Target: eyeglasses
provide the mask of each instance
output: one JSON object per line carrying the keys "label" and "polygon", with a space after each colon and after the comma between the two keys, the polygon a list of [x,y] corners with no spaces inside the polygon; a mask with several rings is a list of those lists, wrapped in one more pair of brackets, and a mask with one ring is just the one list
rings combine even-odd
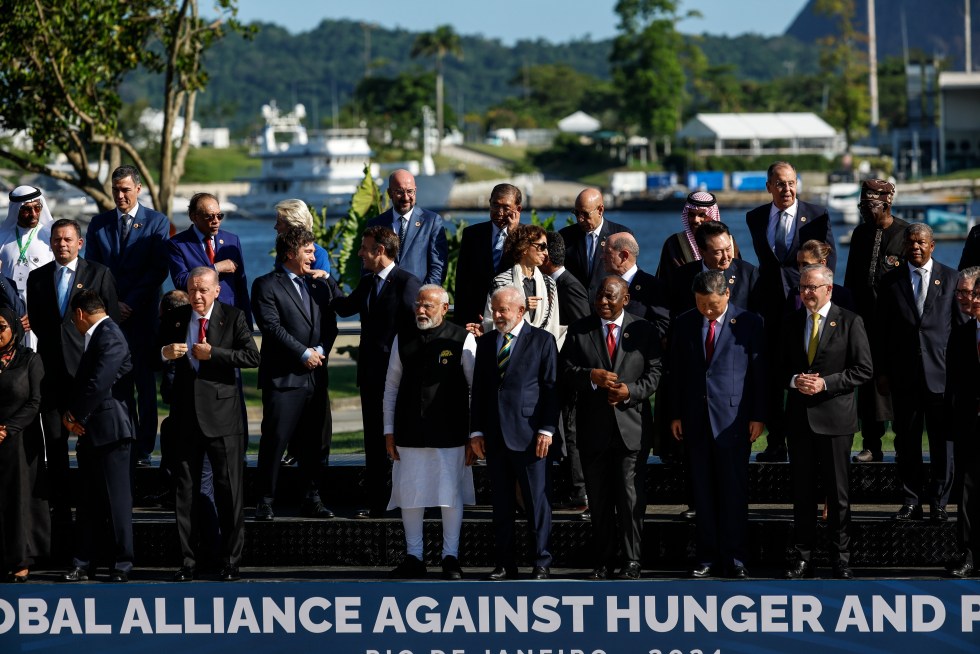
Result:
{"label": "eyeglasses", "polygon": [[827,287],[831,287],[831,284],[822,284],[820,285],[800,285],[798,288],[801,293],[814,293],[820,288]]}
{"label": "eyeglasses", "polygon": [[393,190],[392,194],[399,197],[414,197],[416,194],[416,189],[400,189],[398,190]]}
{"label": "eyeglasses", "polygon": [[42,209],[40,202],[35,202],[37,203],[24,204],[20,207],[20,211],[23,211],[31,213],[40,213]]}
{"label": "eyeglasses", "polygon": [[517,213],[513,208],[507,206],[494,204],[490,204],[490,211],[491,215],[511,216]]}
{"label": "eyeglasses", "polygon": [[571,212],[573,217],[585,219],[592,215],[598,208],[598,207],[594,209],[589,211],[578,210],[574,210]]}
{"label": "eyeglasses", "polygon": [[530,247],[532,248],[536,248],[539,252],[543,252],[547,250],[548,246],[546,241],[545,243],[530,243]]}
{"label": "eyeglasses", "polygon": [[953,294],[957,297],[974,297],[974,291],[970,289],[956,289]]}
{"label": "eyeglasses", "polygon": [[198,214],[198,216],[207,220],[210,221],[214,220],[221,221],[225,218],[225,213],[216,213],[214,214]]}

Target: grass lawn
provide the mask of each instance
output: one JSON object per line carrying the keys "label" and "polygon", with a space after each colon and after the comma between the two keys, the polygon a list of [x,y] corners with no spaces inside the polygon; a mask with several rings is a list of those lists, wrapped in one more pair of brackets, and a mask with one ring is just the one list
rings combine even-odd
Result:
{"label": "grass lawn", "polygon": [[[882,438],[882,450],[888,452],[894,452],[894,440],[895,436],[894,432],[889,429]],[[755,452],[764,450],[766,446],[766,436],[768,432],[764,431],[763,435],[753,444],[752,451]],[[855,433],[852,450],[858,450],[863,449],[862,444],[861,432]],[[923,433],[922,444],[923,452],[928,452],[928,442],[927,433]]]}
{"label": "grass lawn", "polygon": [[[363,431],[353,431],[333,434],[331,445],[331,454],[340,454],[363,453]],[[258,442],[249,443],[248,454],[258,454]]]}
{"label": "grass lawn", "polygon": [[236,146],[224,149],[204,148],[192,148],[188,153],[186,160],[186,170],[181,180],[183,184],[194,183],[203,183],[224,182],[240,177],[259,174],[261,163],[258,159],[249,158],[247,148],[243,146]]}

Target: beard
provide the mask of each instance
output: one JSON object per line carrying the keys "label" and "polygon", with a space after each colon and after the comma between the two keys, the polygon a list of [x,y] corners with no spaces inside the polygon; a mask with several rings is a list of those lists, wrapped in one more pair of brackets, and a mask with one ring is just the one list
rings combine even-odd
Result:
{"label": "beard", "polygon": [[425,331],[433,329],[439,326],[442,322],[441,318],[431,318],[426,316],[424,317],[416,317],[416,324],[418,329]]}

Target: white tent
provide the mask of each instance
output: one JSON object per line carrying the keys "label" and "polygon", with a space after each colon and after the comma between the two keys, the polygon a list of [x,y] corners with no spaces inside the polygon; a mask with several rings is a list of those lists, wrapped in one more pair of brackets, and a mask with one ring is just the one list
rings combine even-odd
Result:
{"label": "white tent", "polygon": [[837,154],[843,150],[843,137],[832,127],[814,113],[743,113],[713,114],[703,113],[691,118],[676,135],[678,140],[693,141],[700,149],[699,153],[725,155],[739,154],[750,155],[789,153],[795,154],[804,153]]}
{"label": "white tent", "polygon": [[563,118],[558,121],[558,129],[562,132],[569,133],[588,134],[599,130],[601,125],[600,121],[582,111],[577,111],[572,114]]}

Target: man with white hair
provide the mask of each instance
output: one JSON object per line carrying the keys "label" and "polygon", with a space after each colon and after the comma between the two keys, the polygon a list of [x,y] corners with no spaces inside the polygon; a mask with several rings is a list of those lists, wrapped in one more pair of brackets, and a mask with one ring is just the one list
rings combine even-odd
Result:
{"label": "man with white hair", "polygon": [[[10,192],[7,218],[0,227],[0,268],[5,276],[13,280],[18,288],[20,298],[26,305],[27,291],[27,278],[30,272],[52,261],[54,257],[50,244],[50,229],[54,220],[47,205],[41,189],[31,186],[19,186]],[[29,327],[29,322],[25,322],[25,344],[35,350],[37,345],[36,337]]]}
{"label": "man with white hair", "polygon": [[469,407],[468,394],[472,383],[476,345],[475,337],[463,327],[445,320],[449,305],[448,293],[440,286],[428,283],[419,290],[415,304],[415,326],[401,326],[392,344],[384,393],[384,429],[386,449],[393,462],[390,508],[400,507],[405,531],[407,553],[402,563],[390,573],[392,578],[408,579],[424,577],[426,572],[423,553],[423,517],[426,506],[441,507],[443,531],[442,576],[449,581],[463,578],[458,555],[464,504],[476,503],[471,466],[474,457],[468,439]]}

